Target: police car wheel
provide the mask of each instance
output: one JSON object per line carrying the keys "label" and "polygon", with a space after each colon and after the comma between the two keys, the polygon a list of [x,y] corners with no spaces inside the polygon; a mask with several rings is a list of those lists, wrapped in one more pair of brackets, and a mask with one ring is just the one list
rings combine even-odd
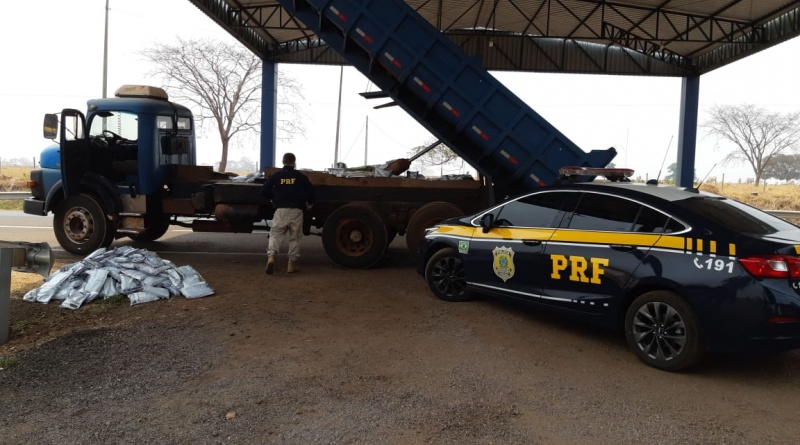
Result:
{"label": "police car wheel", "polygon": [[470,300],[471,296],[466,287],[466,279],[463,262],[455,249],[451,248],[445,248],[433,254],[426,264],[425,275],[426,282],[435,296],[443,300],[457,302]]}
{"label": "police car wheel", "polygon": [[694,365],[701,359],[705,352],[697,319],[688,304],[680,297],[672,292],[659,290],[645,293],[633,301],[626,313],[625,324],[626,337],[629,345],[641,360],[650,366],[667,371],[678,371],[686,369]]}
{"label": "police car wheel", "polygon": [[108,247],[113,241],[116,230],[108,219],[97,199],[87,194],[67,197],[57,205],[53,220],[54,232],[59,243],[67,252],[77,255],[87,255],[101,247]]}

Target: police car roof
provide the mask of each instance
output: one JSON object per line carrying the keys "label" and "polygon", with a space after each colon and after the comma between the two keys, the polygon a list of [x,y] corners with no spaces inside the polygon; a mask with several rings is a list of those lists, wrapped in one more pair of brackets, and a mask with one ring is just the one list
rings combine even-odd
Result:
{"label": "police car roof", "polygon": [[648,195],[668,201],[676,201],[688,199],[694,197],[717,198],[724,198],[722,196],[692,188],[678,187],[674,186],[627,182],[606,182],[598,181],[565,185],[558,188],[565,189],[575,189],[605,191],[610,191],[614,190],[618,194],[629,196],[640,194]]}

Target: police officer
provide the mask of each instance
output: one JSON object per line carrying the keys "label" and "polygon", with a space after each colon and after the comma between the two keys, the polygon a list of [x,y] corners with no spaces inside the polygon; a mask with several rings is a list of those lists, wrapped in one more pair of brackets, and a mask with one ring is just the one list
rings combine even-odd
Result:
{"label": "police officer", "polygon": [[296,170],[296,156],[291,153],[287,153],[282,156],[283,168],[266,179],[262,190],[262,194],[273,201],[276,209],[272,221],[268,246],[268,260],[265,273],[270,274],[274,272],[275,255],[279,252],[284,235],[288,234],[288,264],[287,273],[293,273],[297,272],[296,262],[299,257],[299,242],[303,235],[303,210],[312,208],[315,198],[313,186],[305,175]]}

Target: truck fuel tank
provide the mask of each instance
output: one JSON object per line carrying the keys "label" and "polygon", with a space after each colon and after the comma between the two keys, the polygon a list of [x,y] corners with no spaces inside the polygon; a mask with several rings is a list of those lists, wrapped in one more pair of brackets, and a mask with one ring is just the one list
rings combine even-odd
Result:
{"label": "truck fuel tank", "polygon": [[260,221],[264,218],[259,215],[259,204],[217,204],[214,209],[214,215],[216,219],[221,222],[231,223],[236,222],[255,222]]}

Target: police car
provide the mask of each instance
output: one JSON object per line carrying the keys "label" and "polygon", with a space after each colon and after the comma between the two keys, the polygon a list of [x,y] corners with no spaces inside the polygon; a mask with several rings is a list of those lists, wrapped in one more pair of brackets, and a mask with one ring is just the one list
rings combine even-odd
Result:
{"label": "police car", "polygon": [[466,301],[476,293],[519,299],[587,322],[624,331],[630,347],[647,365],[674,372],[695,365],[707,351],[739,353],[780,352],[800,347],[800,228],[765,212],[727,198],[689,188],[625,182],[588,182],[551,186],[502,203],[474,215],[448,220],[429,230],[420,246],[420,270],[433,294],[446,301]]}

